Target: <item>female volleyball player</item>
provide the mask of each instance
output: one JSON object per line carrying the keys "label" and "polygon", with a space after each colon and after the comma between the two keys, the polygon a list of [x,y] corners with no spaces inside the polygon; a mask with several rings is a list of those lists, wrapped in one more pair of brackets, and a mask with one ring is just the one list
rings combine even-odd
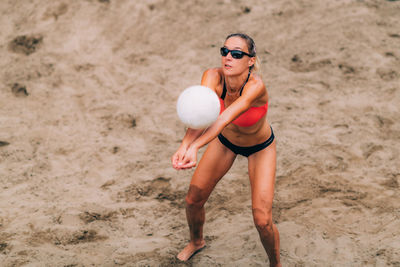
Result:
{"label": "female volleyball player", "polygon": [[209,144],[193,175],[186,198],[186,211],[190,234],[190,243],[176,256],[184,262],[206,245],[203,237],[203,225],[205,221],[205,214],[204,205],[217,183],[229,170],[238,154],[248,158],[248,170],[251,187],[253,219],[263,245],[269,258],[270,266],[280,266],[279,242],[279,233],[272,220],[272,207],[274,192],[276,161],[276,146],[272,129],[266,119],[268,104],[268,94],[262,79],[254,72],[258,67],[258,61],[256,57],[256,47],[254,41],[248,35],[238,33],[227,36],[224,45],[220,50],[221,54],[221,67],[207,70],[203,74],[201,85],[206,86],[214,90],[220,98],[221,112],[216,121],[203,133],[203,130],[188,129],[179,148],[172,157],[172,164],[175,169],[188,169],[197,165],[197,153],[200,148]]}

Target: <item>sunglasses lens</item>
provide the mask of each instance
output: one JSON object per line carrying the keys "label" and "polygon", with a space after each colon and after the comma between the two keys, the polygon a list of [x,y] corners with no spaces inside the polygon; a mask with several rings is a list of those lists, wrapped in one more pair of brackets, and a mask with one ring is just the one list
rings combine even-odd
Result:
{"label": "sunglasses lens", "polygon": [[234,50],[230,52],[232,53],[231,54],[233,58],[237,59],[241,59],[243,56],[244,55],[242,51]]}
{"label": "sunglasses lens", "polygon": [[238,50],[229,50],[228,48],[224,47],[223,46],[220,50],[221,55],[225,57],[226,56],[229,54],[230,51],[232,57],[235,59],[241,59],[246,53],[242,51]]}

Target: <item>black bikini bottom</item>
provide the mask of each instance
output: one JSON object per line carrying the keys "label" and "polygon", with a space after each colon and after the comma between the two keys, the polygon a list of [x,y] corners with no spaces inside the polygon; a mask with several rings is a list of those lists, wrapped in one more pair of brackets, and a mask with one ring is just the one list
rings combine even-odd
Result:
{"label": "black bikini bottom", "polygon": [[245,147],[238,146],[233,144],[226,138],[221,134],[218,135],[218,138],[223,145],[224,145],[236,154],[239,154],[244,156],[247,157],[254,153],[255,153],[269,146],[273,141],[275,137],[271,127],[271,136],[264,142],[253,146]]}

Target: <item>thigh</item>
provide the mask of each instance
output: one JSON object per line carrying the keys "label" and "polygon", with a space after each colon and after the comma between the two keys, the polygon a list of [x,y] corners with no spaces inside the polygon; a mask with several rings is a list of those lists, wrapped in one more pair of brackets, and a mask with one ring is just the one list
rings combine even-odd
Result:
{"label": "thigh", "polygon": [[274,194],[275,177],[276,165],[276,145],[275,141],[266,148],[253,154],[248,157],[249,169],[249,175],[251,187],[252,197],[252,202],[253,210],[259,210],[263,212],[271,213],[272,209],[272,205]]}
{"label": "thigh", "polygon": [[206,200],[209,196],[216,185],[221,178],[225,175],[232,165],[237,155],[235,154],[221,143],[216,137],[214,140],[209,143],[194,173],[190,184],[189,193],[197,195],[201,198]]}

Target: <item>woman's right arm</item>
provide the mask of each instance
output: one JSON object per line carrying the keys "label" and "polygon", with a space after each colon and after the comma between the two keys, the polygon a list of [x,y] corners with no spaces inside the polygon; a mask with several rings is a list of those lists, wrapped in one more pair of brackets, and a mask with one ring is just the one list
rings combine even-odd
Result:
{"label": "woman's right arm", "polygon": [[204,129],[196,129],[188,128],[184,137],[181,143],[180,147],[184,148],[186,150],[190,145],[191,144],[204,132]]}
{"label": "woman's right arm", "polygon": [[[194,129],[188,128],[179,148],[171,158],[172,164],[175,169],[180,169],[177,164],[184,156],[187,150],[192,143],[199,137],[204,133],[205,129]],[[208,87],[216,92],[216,88],[221,78],[218,72],[218,69],[214,68],[215,69],[209,69],[204,72],[201,81],[201,85]]]}
{"label": "woman's right arm", "polygon": [[172,164],[175,169],[178,169],[178,162],[183,159],[184,156],[189,146],[202,134],[204,130],[202,129],[194,129],[188,128],[184,137],[178,149],[171,158],[171,160]]}

